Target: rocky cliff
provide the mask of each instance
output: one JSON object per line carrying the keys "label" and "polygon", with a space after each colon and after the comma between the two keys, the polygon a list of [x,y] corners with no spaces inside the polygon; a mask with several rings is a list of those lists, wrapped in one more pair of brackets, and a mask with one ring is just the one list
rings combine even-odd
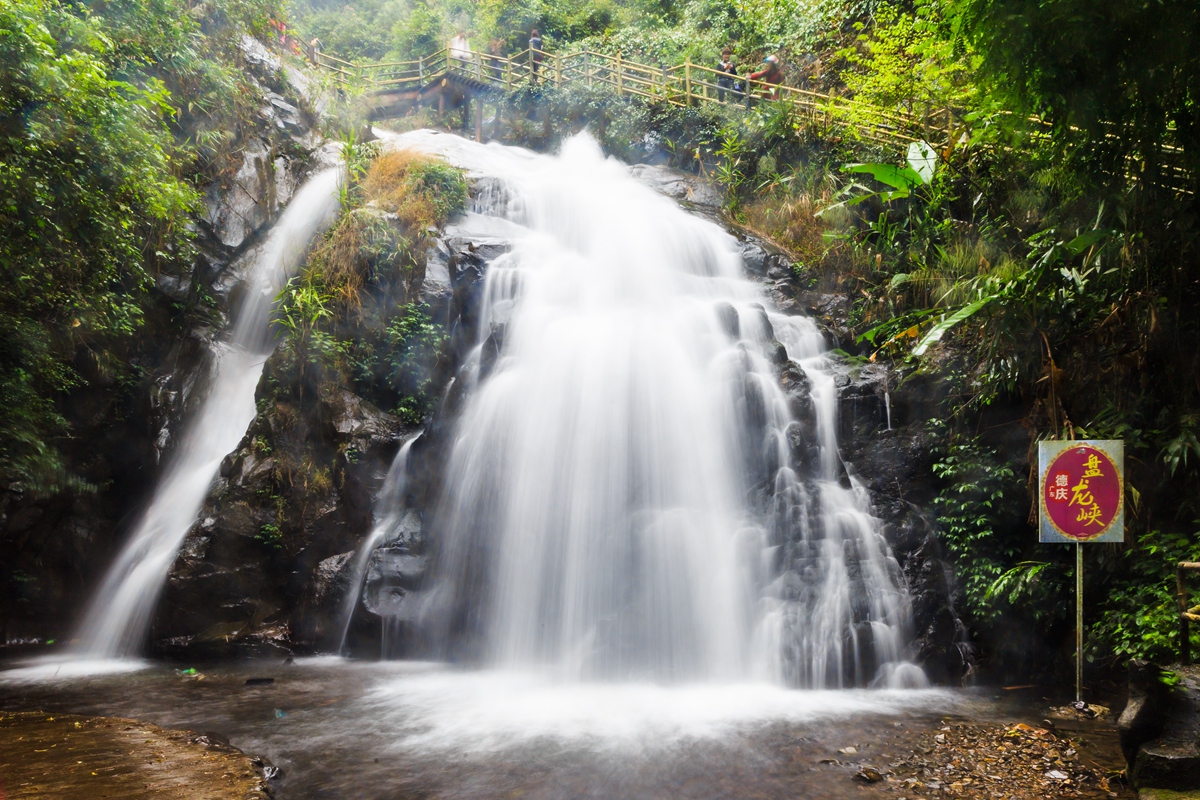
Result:
{"label": "rocky cliff", "polygon": [[247,82],[258,94],[252,118],[244,121],[242,137],[230,143],[224,168],[204,189],[204,204],[193,220],[199,255],[186,271],[158,274],[143,325],[129,350],[116,355],[130,365],[135,381],[117,380],[80,358],[86,384],[63,399],[61,413],[71,421],[75,436],[65,447],[73,471],[91,484],[50,498],[10,490],[0,497],[0,645],[60,640],[67,635],[87,596],[153,487],[163,456],[172,448],[178,424],[204,389],[210,344],[224,326],[237,280],[234,264],[276,218],[313,166],[322,140],[316,129],[317,115],[303,75],[282,66],[257,40],[243,39],[240,60]]}

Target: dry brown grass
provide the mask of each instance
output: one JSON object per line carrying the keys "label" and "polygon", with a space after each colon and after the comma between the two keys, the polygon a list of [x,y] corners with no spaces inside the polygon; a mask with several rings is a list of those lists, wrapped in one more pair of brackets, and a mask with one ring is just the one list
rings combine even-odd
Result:
{"label": "dry brown grass", "polygon": [[367,283],[382,272],[403,271],[409,274],[405,291],[406,297],[412,276],[421,272],[418,253],[423,251],[427,227],[441,225],[465,200],[466,185],[461,174],[441,161],[410,150],[382,152],[352,188],[350,194],[354,208],[347,211],[313,251],[303,275],[304,282],[318,284],[335,305],[348,309],[358,308],[362,301],[361,294]]}
{"label": "dry brown grass", "polygon": [[427,192],[421,190],[419,175],[438,162],[428,156],[411,150],[387,151],[375,159],[360,184],[366,202],[390,213],[395,213],[405,225],[411,228],[436,223],[439,212]]}
{"label": "dry brown grass", "polygon": [[366,265],[361,257],[364,241],[364,225],[358,214],[352,212],[343,216],[334,228],[312,254],[306,272],[314,276],[319,275],[324,286],[337,303],[349,306],[358,306],[360,292],[367,279]]}
{"label": "dry brown grass", "polygon": [[779,197],[771,195],[760,196],[744,207],[746,226],[773,241],[791,253],[800,263],[811,266],[819,264],[824,257],[827,247],[824,236],[829,227],[815,212],[827,204],[803,193],[795,196]]}

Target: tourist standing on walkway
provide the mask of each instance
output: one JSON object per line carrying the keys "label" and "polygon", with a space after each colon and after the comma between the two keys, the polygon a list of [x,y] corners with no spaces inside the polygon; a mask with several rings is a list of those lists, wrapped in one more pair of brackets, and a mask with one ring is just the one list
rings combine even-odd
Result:
{"label": "tourist standing on walkway", "polygon": [[473,56],[465,30],[459,29],[456,34],[449,42],[449,57],[465,62],[472,62]]}
{"label": "tourist standing on walkway", "polygon": [[529,41],[530,58],[532,77],[532,82],[537,84],[538,78],[539,68],[543,58],[542,48],[543,42],[539,30],[535,28],[531,31],[531,35]]}
{"label": "tourist standing on walkway", "polygon": [[736,87],[737,68],[730,48],[724,48],[722,52],[721,59],[717,66],[718,76],[717,81],[719,102],[725,102],[725,94],[727,90],[734,94]]}
{"label": "tourist standing on walkway", "polygon": [[502,39],[498,37],[494,37],[489,41],[488,50],[490,72],[493,78],[497,80],[502,80],[504,75],[504,71],[501,65],[503,60],[502,52],[504,43]]}
{"label": "tourist standing on walkway", "polygon": [[779,96],[778,86],[783,82],[783,72],[778,57],[774,55],[768,55],[764,60],[764,69],[747,76],[752,81],[760,81],[770,85],[762,88],[760,95],[763,99],[778,100]]}

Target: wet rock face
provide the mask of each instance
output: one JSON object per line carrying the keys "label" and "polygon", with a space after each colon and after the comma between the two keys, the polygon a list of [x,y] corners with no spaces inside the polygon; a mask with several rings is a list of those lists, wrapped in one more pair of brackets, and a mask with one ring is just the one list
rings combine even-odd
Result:
{"label": "wet rock face", "polygon": [[705,211],[718,210],[724,202],[724,193],[715,185],[703,179],[691,174],[659,165],[637,164],[630,168],[631,175],[657,191],[677,201]]}
{"label": "wet rock face", "polygon": [[[972,653],[965,626],[955,610],[958,591],[953,573],[938,539],[936,524],[930,509],[936,485],[932,472],[933,444],[924,423],[932,415],[938,388],[922,378],[907,378],[880,364],[834,358],[834,380],[838,393],[838,439],[845,471],[864,484],[871,493],[873,512],[883,522],[882,531],[904,575],[912,602],[913,626],[912,655],[935,683],[954,684],[970,670]],[[823,326],[832,345],[854,351],[856,347],[849,319],[851,304],[843,294],[817,294],[798,285],[787,254],[743,232],[735,231],[747,275],[763,283],[777,308],[785,314],[805,314]],[[800,366],[787,361],[786,351],[774,359],[794,422],[785,431],[793,468],[801,475],[816,474],[819,456],[811,384]],[[804,593],[803,582],[792,569],[782,574],[777,588],[784,599],[795,599]],[[788,564],[805,558],[804,544],[795,542],[786,547]]]}
{"label": "wet rock face", "polygon": [[[322,142],[312,131],[316,116],[307,108],[308,100],[289,85],[277,59],[255,40],[247,39],[242,42],[243,55],[260,93],[259,104],[252,133],[235,150],[241,153],[241,162],[233,165],[222,178],[208,187],[199,224],[202,244],[220,259],[226,260],[241,252],[261,230],[275,220],[311,167],[311,154]],[[179,286],[160,279],[160,283],[177,294],[182,290]]]}
{"label": "wet rock face", "polygon": [[1163,672],[1161,668],[1147,661],[1135,659],[1129,662],[1128,697],[1127,703],[1118,721],[1117,728],[1123,753],[1131,771],[1134,769],[1140,748],[1163,733],[1170,696],[1167,686],[1163,682]]}
{"label": "wet rock face", "polygon": [[288,202],[297,185],[297,177],[286,156],[277,155],[272,142],[263,138],[254,138],[245,147],[241,165],[225,185],[211,185],[205,197],[205,207],[201,220],[213,238],[231,252],[239,251],[250,237],[277,217],[280,208]]}
{"label": "wet rock face", "polygon": [[1134,785],[1143,790],[1190,791],[1200,789],[1200,667],[1190,665],[1175,668],[1181,680],[1174,690],[1168,691],[1161,681],[1162,672],[1159,667],[1145,662],[1133,662],[1130,667],[1130,698],[1118,724],[1122,748],[1131,765],[1129,775]]}
{"label": "wet rock face", "polygon": [[410,554],[404,548],[384,547],[376,550],[369,559],[362,599],[363,606],[370,613],[380,617],[400,618],[410,622],[414,611],[403,602],[410,593],[418,590],[428,568],[427,556]]}
{"label": "wet rock face", "polygon": [[332,387],[313,405],[261,398],[263,408],[238,449],[224,460],[220,479],[174,565],[157,619],[155,634],[165,652],[205,655],[323,644],[337,620],[348,583],[347,565],[351,552],[371,523],[371,505],[396,449],[400,429],[395,419],[344,389]]}
{"label": "wet rock face", "polygon": [[[937,524],[931,505],[937,486],[933,473],[934,443],[922,416],[910,416],[902,409],[908,389],[897,377],[882,370],[862,370],[839,388],[839,421],[844,460],[871,492],[874,514],[883,521],[883,532],[906,578],[912,603],[914,656],[935,683],[952,684],[962,680],[972,667],[973,650],[968,633],[957,611],[959,590],[952,566],[939,538]],[[882,396],[886,385],[889,399],[900,398],[900,403],[892,402],[892,431],[886,428],[887,401]]]}
{"label": "wet rock face", "polygon": [[0,646],[8,640],[64,638],[153,486],[163,461],[173,449],[179,428],[208,383],[207,366],[212,342],[224,326],[231,290],[239,283],[231,264],[277,216],[312,167],[320,137],[313,133],[310,103],[296,92],[277,61],[262,44],[247,38],[241,43],[246,80],[258,90],[260,105],[256,118],[243,121],[242,138],[223,144],[230,153],[241,153],[229,171],[202,191],[206,202],[193,222],[199,254],[194,262],[156,275],[156,293],[146,310],[144,323],[126,351],[111,353],[136,368],[144,378],[133,390],[80,367],[88,382],[62,401],[64,414],[71,423],[73,436],[65,448],[69,469],[99,489],[40,499],[20,492],[0,493]]}

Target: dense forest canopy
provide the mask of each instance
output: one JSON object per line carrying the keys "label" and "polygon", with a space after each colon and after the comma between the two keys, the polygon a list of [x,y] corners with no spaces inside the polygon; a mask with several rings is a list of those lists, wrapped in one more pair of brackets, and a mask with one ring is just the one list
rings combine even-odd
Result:
{"label": "dense forest canopy", "polygon": [[189,214],[196,208],[196,186],[212,162],[201,144],[237,126],[241,90],[232,61],[241,32],[261,29],[275,8],[263,3],[198,4],[131,0],[99,4],[64,4],[42,0],[17,0],[0,7],[0,179],[4,200],[0,213],[0,252],[5,267],[0,302],[5,337],[0,365],[0,396],[7,412],[0,428],[0,483],[41,494],[85,484],[62,462],[59,449],[72,430],[56,403],[77,386],[127,382],[131,367],[120,355],[139,325],[150,280],[163,263],[191,259]]}
{"label": "dense forest canopy", "polygon": [[239,74],[237,41],[285,20],[304,41],[317,36],[327,52],[352,60],[405,59],[431,54],[462,28],[480,49],[495,41],[505,54],[522,50],[535,27],[551,51],[580,45],[671,65],[685,59],[714,64],[725,45],[746,65],[773,51],[782,55],[788,82],[848,95],[928,121],[937,174],[891,195],[847,163],[903,162],[904,156],[852,138],[828,141],[787,108],[767,102],[750,112],[637,107],[617,115],[595,97],[545,96],[560,111],[580,102],[619,118],[604,130],[609,151],[629,157],[652,132],[681,167],[702,169],[728,186],[730,217],[778,241],[796,256],[795,278],[851,297],[857,360],[890,361],[910,379],[936,386],[929,440],[940,490],[934,499],[945,547],[959,569],[966,615],[984,652],[1000,659],[1014,630],[1052,642],[1071,629],[1065,601],[1074,566],[1065,548],[1038,547],[1031,517],[1030,444],[1046,437],[1124,438],[1130,466],[1126,545],[1093,547],[1089,586],[1100,616],[1090,644],[1092,657],[1109,666],[1130,655],[1167,656],[1173,645],[1172,563],[1200,557],[1196,490],[1200,475],[1200,335],[1196,192],[1200,187],[1200,7],[1184,0],[1155,3],[1071,0],[795,0],[759,4],[733,0],[307,0],[287,8],[270,0],[126,0],[98,3],[11,0],[0,7],[0,257],[0,322],[7,334],[0,348],[0,483],[9,491],[48,495],[98,489],[65,454],[80,422],[69,400],[92,386],[120,405],[136,381],[137,367],[126,355],[148,306],[150,281],[166,263],[192,258],[190,218],[203,185],[218,175],[253,101]]}
{"label": "dense forest canopy", "polygon": [[656,0],[622,0],[538,2],[458,1],[359,0],[351,3],[314,1],[295,5],[296,24],[304,37],[318,36],[329,51],[354,59],[412,58],[437,51],[459,29],[466,31],[480,48],[498,39],[508,53],[526,48],[531,29],[538,28],[548,49],[570,44],[605,52],[621,52],[669,62],[686,59],[716,62],[724,46],[735,45],[744,57],[779,48],[799,52],[811,50],[835,39],[855,21],[868,18],[876,4],[859,0],[802,0],[798,2],[752,3],[723,0],[694,0],[685,3]]}

